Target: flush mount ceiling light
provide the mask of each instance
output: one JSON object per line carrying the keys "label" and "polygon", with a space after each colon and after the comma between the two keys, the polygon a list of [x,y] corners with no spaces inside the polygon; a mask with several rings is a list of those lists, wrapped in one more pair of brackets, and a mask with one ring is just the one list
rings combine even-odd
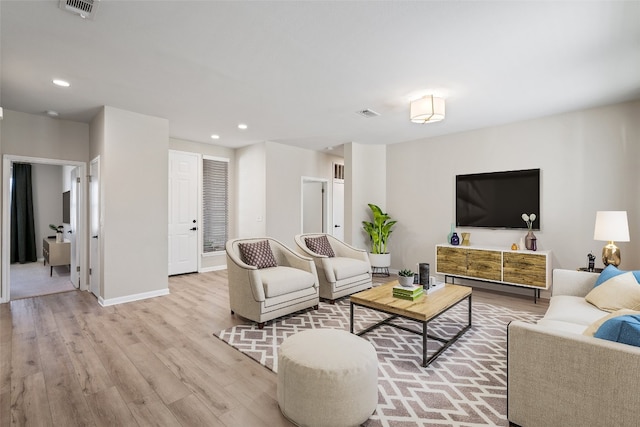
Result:
{"label": "flush mount ceiling light", "polygon": [[445,102],[443,98],[429,95],[410,103],[410,120],[414,123],[418,123],[420,124],[437,122],[443,120],[445,117]]}
{"label": "flush mount ceiling light", "polygon": [[211,139],[217,140],[220,139],[220,136],[216,134],[212,134],[211,137]]}
{"label": "flush mount ceiling light", "polygon": [[58,117],[59,115],[59,113],[53,110],[47,110],[46,113],[48,116],[53,117]]}
{"label": "flush mount ceiling light", "polygon": [[69,87],[70,85],[70,83],[64,80],[60,79],[54,79],[52,80],[53,84],[54,84],[61,87]]}
{"label": "flush mount ceiling light", "polygon": [[243,123],[239,123],[241,124],[238,124],[238,129],[243,130],[245,130],[249,127],[245,124]]}

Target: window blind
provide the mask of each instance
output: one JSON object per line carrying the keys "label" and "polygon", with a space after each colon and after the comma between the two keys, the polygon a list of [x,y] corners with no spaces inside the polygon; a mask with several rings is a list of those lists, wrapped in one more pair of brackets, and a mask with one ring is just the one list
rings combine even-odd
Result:
{"label": "window blind", "polygon": [[203,253],[223,251],[227,240],[228,220],[228,161],[222,160],[203,158]]}

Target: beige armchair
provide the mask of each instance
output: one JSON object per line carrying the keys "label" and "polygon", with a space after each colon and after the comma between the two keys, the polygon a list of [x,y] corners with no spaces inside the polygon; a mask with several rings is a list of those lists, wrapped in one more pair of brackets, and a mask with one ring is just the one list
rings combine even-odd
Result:
{"label": "beige armchair", "polygon": [[[229,294],[231,312],[256,322],[261,330],[264,326],[265,322],[281,316],[311,307],[317,308],[319,301],[318,280],[315,265],[311,259],[300,255],[273,238],[263,237],[264,238],[233,239],[226,242],[226,248]],[[265,266],[263,253],[258,254],[257,258],[247,251],[252,248],[267,245],[266,252],[272,253],[271,263],[267,262]]]}
{"label": "beige armchair", "polygon": [[[320,285],[320,298],[327,299],[332,303],[338,298],[372,287],[371,268],[367,252],[349,245],[330,235],[313,233],[314,234],[302,234],[295,236],[295,242],[302,252],[314,260]],[[331,249],[328,254],[323,249],[325,237]],[[334,256],[330,256],[332,251]]]}

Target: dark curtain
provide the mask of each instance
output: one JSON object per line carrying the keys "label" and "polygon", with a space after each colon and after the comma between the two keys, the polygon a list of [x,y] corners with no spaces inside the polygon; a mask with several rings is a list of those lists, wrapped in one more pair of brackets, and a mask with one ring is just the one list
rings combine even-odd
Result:
{"label": "dark curtain", "polygon": [[15,163],[13,165],[11,196],[11,263],[19,262],[20,264],[37,261],[34,220],[32,196],[31,169],[31,164]]}

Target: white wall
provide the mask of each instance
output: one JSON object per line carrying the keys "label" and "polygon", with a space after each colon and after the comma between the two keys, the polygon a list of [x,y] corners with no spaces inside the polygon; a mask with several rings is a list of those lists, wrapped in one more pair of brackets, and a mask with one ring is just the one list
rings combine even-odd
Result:
{"label": "white wall", "polygon": [[[469,132],[387,146],[387,204],[389,212],[399,221],[390,243],[393,268],[414,267],[417,262],[428,262],[435,266],[435,245],[445,242],[455,215],[455,195],[454,182],[456,174],[535,168],[541,168],[541,230],[536,232],[538,249],[553,251],[553,267],[572,269],[587,266],[587,254],[591,251],[597,256],[596,266],[602,267],[600,255],[604,242],[592,240],[596,210],[628,210],[631,242],[618,244],[622,251],[622,269],[640,269],[640,210],[638,161],[640,157],[640,102],[633,102],[565,114]],[[457,230],[471,232],[471,244],[509,248],[513,242],[518,242],[524,231],[492,230],[470,228]]]}
{"label": "white wall", "polygon": [[2,155],[7,154],[60,160],[83,161],[88,161],[89,149],[89,125],[81,123],[13,111],[5,109],[2,130]]}
{"label": "white wall", "polygon": [[103,150],[101,154],[101,178],[104,214],[103,219],[103,298],[106,303],[118,302],[123,299],[139,296],[149,296],[168,292],[168,187],[168,120],[122,110],[106,106],[103,112],[103,131]]}
{"label": "white wall", "polygon": [[[342,159],[325,153],[290,146],[268,141],[265,145],[266,152],[266,231],[270,237],[274,237],[290,247],[295,249],[294,235],[302,233],[302,177],[308,177],[324,179],[330,184],[332,177],[332,162]],[[328,218],[327,223],[331,225],[332,205],[331,186],[327,185]]]}
{"label": "white wall", "polygon": [[[169,149],[229,159],[229,236],[235,235],[236,225],[236,194],[234,190],[236,173],[235,170],[235,150],[230,148],[218,146],[213,144],[205,144],[181,139],[169,138]],[[202,254],[201,247],[198,252],[201,254],[200,265],[203,272],[212,269],[226,266],[226,256],[225,252],[212,254]]]}
{"label": "white wall", "polygon": [[371,220],[371,215],[368,204],[373,203],[394,217],[393,210],[387,202],[387,147],[383,145],[367,145],[353,142],[344,145],[345,163],[345,241],[357,247],[369,250],[371,249],[368,235],[362,230],[362,220]]}
{"label": "white wall", "polygon": [[241,148],[236,150],[236,179],[235,192],[237,196],[236,204],[237,220],[237,230],[231,233],[230,238],[239,237],[249,237],[266,236],[267,232],[265,219],[266,213],[266,151],[264,142]]}
{"label": "white wall", "polygon": [[44,159],[64,160],[78,162],[87,162],[89,153],[89,125],[81,123],[25,113],[4,109],[4,117],[1,123],[1,136],[2,140],[1,151],[2,155],[23,156]]}

